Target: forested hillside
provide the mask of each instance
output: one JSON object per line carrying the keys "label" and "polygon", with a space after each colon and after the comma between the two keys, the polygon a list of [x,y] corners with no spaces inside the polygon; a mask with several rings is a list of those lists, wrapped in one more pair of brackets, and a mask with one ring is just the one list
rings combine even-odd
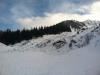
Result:
{"label": "forested hillside", "polygon": [[8,29],[5,31],[0,31],[0,42],[1,42],[7,45],[12,44],[14,44],[22,41],[23,40],[28,40],[33,38],[42,37],[43,35],[54,34],[58,34],[62,32],[66,32],[64,31],[69,32],[71,32],[71,28],[75,28],[73,29],[77,30],[83,27],[84,25],[84,23],[76,21],[70,20],[66,20],[68,21],[64,21],[55,25],[47,27],[44,27],[34,28],[30,30],[24,29],[22,30],[12,31],[9,29]]}

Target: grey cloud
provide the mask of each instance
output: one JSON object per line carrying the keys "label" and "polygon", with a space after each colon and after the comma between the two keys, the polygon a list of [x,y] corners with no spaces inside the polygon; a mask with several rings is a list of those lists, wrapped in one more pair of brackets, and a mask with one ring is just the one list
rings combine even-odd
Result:
{"label": "grey cloud", "polygon": [[19,18],[29,17],[36,16],[45,16],[45,13],[65,13],[78,14],[82,15],[90,13],[89,12],[90,7],[93,2],[100,1],[98,0],[0,0],[0,14],[1,18],[0,16],[0,21],[3,21],[3,23],[5,19],[5,22],[9,22],[7,21],[12,22],[13,20],[13,22],[15,21],[16,23],[16,19]]}

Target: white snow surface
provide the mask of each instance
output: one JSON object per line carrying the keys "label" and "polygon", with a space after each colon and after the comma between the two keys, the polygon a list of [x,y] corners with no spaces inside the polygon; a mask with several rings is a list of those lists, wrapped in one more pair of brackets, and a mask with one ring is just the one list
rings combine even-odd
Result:
{"label": "white snow surface", "polygon": [[[13,45],[7,46],[1,43],[0,44],[0,75],[100,75],[100,27],[97,28],[94,26],[91,27],[85,30],[80,32],[79,34],[75,33],[74,34],[72,33],[65,32],[61,34],[55,35],[46,35],[42,38],[34,39],[28,41],[24,41],[20,43]],[[72,43],[72,45],[73,46],[69,47],[70,42],[73,38],[77,43]],[[53,43],[57,42],[56,43],[58,44],[55,44],[62,47],[58,48],[54,47]],[[84,39],[87,39],[87,35],[89,39],[87,40],[90,40],[89,43]],[[61,41],[60,42],[61,45],[59,45],[57,41]],[[65,41],[67,42],[62,42]],[[89,38],[90,37],[92,38]]]}

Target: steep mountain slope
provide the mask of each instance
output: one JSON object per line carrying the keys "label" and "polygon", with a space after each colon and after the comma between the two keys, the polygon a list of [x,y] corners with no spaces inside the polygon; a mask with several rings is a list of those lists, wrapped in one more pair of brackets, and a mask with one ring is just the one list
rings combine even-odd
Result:
{"label": "steep mountain slope", "polygon": [[64,21],[60,23],[56,24],[59,25],[65,25],[65,26],[77,29],[80,29],[86,25],[82,22],[77,21],[73,20],[67,20],[65,21]]}

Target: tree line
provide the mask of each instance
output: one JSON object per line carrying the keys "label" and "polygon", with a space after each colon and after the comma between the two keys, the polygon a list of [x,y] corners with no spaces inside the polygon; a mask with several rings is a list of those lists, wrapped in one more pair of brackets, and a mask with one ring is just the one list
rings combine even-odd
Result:
{"label": "tree line", "polygon": [[67,32],[71,32],[71,30],[69,26],[62,23],[60,23],[55,25],[47,27],[42,27],[36,28],[36,27],[30,30],[24,29],[22,30],[12,31],[9,29],[8,29],[5,31],[0,31],[0,42],[5,43],[3,44],[10,45],[11,44],[12,45],[16,43],[20,42],[24,40],[29,40],[33,38],[42,37],[44,35],[55,34],[59,34],[59,33],[67,31]]}

